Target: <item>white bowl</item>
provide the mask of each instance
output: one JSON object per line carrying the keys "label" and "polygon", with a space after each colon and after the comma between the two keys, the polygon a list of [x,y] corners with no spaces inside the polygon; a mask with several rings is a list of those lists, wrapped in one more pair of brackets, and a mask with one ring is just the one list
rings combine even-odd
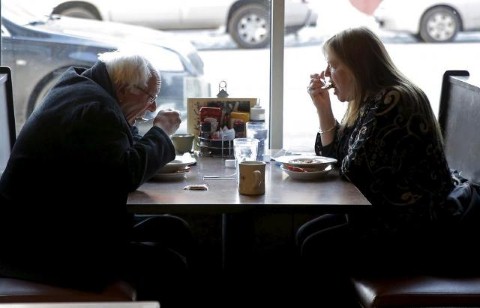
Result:
{"label": "white bowl", "polygon": [[290,177],[295,180],[313,180],[322,178],[329,174],[332,169],[333,171],[333,167],[331,164],[327,165],[325,169],[311,171],[309,168],[303,169],[304,168],[301,169],[305,171],[294,171],[290,169],[295,169],[300,167],[294,167],[294,166],[289,167],[284,164],[282,164],[281,169]]}
{"label": "white bowl", "polygon": [[301,167],[309,167],[321,165],[331,164],[336,162],[337,160],[333,158],[326,157],[320,156],[315,156],[313,157],[305,157],[293,158],[286,162],[288,163],[288,164]]}

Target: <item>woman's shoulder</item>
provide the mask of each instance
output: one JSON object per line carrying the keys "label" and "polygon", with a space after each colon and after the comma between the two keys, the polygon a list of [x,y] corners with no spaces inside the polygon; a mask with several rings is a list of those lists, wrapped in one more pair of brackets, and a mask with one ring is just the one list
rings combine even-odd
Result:
{"label": "woman's shoulder", "polygon": [[377,110],[389,110],[393,108],[399,108],[403,110],[408,110],[415,106],[414,102],[417,102],[424,99],[420,93],[416,93],[413,89],[408,89],[404,86],[390,86],[383,89],[379,91],[372,97],[372,101],[375,106]]}
{"label": "woman's shoulder", "polygon": [[382,89],[372,96],[373,100],[373,101],[388,104],[397,102],[401,100],[402,100],[405,95],[405,90],[400,87],[394,86],[390,86]]}
{"label": "woman's shoulder", "polygon": [[364,110],[369,110],[377,114],[382,113],[389,110],[395,109],[403,99],[402,96],[402,92],[398,89],[392,87],[384,88],[368,98],[369,102]]}

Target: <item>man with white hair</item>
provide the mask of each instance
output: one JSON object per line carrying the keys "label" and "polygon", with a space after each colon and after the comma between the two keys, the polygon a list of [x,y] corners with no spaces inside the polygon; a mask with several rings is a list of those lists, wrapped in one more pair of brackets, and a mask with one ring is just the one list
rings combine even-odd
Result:
{"label": "man with white hair", "polygon": [[[148,111],[156,111],[156,98],[161,86],[160,74],[146,58],[137,54],[114,51],[99,55],[99,60],[90,68],[72,67],[66,71],[45,98],[43,103],[29,118],[20,132],[0,182],[0,196],[7,201],[0,205],[0,244],[3,248],[0,257],[0,275],[10,276],[84,289],[101,290],[110,282],[121,279],[131,282],[137,288],[139,300],[160,300],[163,307],[168,307],[170,301],[178,302],[175,293],[180,285],[185,286],[186,258],[192,247],[193,238],[186,222],[178,217],[168,215],[140,218],[128,213],[126,205],[128,193],[135,190],[166,164],[175,158],[175,150],[169,136],[177,130],[181,121],[178,111],[168,110],[160,111],[153,120],[153,126],[141,137],[134,123]],[[154,245],[141,243],[158,242]],[[167,239],[166,234],[176,238]]]}

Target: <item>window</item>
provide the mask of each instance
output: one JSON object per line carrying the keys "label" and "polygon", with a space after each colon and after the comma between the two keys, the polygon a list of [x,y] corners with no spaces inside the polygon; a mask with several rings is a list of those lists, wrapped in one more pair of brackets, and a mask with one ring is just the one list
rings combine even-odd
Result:
{"label": "window", "polygon": [[[2,29],[1,62],[12,68],[16,120],[20,126],[47,92],[61,72],[71,65],[92,65],[97,53],[127,44],[152,54],[162,74],[162,89],[156,103],[161,107],[180,109],[186,117],[186,98],[191,97],[215,97],[219,90],[219,83],[226,80],[229,97],[258,97],[267,114],[267,121],[270,126],[271,148],[291,148],[311,151],[318,126],[316,112],[306,91],[310,74],[324,69],[325,65],[321,48],[324,39],[346,27],[364,25],[374,28],[384,41],[394,61],[405,74],[426,91],[434,109],[437,113],[442,73],[448,69],[468,69],[474,74],[476,58],[480,50],[480,36],[478,32],[460,32],[451,43],[421,43],[416,35],[380,29],[371,14],[380,0],[342,0],[330,2],[327,10],[321,1],[293,0],[269,0],[266,11],[262,5],[251,5],[243,7],[232,14],[227,24],[223,24],[225,18],[213,18],[225,13],[225,6],[235,2],[227,0],[203,2],[195,0],[179,1],[183,8],[148,2],[144,5],[135,5],[135,14],[129,14],[133,9],[129,3],[100,6],[96,9],[88,10],[84,7],[58,6],[55,12],[85,18],[129,18],[123,22],[138,23],[131,17],[138,16],[142,25],[150,28],[134,29],[126,24],[111,25],[101,21],[73,20],[45,15],[55,3],[60,3],[64,0],[44,0],[35,2],[35,6],[28,0],[1,0],[3,20]],[[307,7],[317,14],[309,17],[316,20],[316,26],[304,16],[303,25],[294,19],[301,7]],[[33,33],[30,40],[24,39],[23,43],[38,43],[27,47],[15,44],[21,41],[13,39],[21,27]],[[340,119],[346,106],[332,97],[335,116]],[[152,24],[161,12],[168,15],[167,24],[159,25]],[[69,44],[62,43],[62,35],[76,35],[76,39],[69,40]],[[28,9],[12,12],[13,7],[26,2]],[[107,14],[101,10],[122,7],[118,12]],[[37,17],[24,18],[28,11],[36,11]],[[60,34],[52,35],[52,26],[61,30]],[[48,45],[37,39],[50,36]],[[382,0],[382,6],[391,3],[400,0]],[[413,11],[417,3],[402,7]],[[155,26],[166,30],[162,32],[153,31]],[[100,0],[88,0],[92,7]],[[253,23],[257,25],[256,31],[249,31]],[[185,122],[179,132],[187,131]],[[397,18],[414,14],[396,14]],[[270,24],[264,22],[271,19],[273,23],[269,33]],[[179,23],[178,16],[186,17]],[[113,0],[101,0],[105,4]],[[15,23],[21,17],[23,22]],[[267,36],[268,42],[262,41]]]}

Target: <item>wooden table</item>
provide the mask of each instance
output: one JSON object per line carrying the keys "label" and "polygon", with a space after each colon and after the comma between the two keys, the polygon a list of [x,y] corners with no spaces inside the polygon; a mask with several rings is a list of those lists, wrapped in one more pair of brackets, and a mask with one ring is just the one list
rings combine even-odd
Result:
{"label": "wooden table", "polygon": [[[340,178],[336,169],[323,178],[313,181],[303,181],[293,180],[281,170],[279,164],[273,161],[267,164],[266,171],[266,191],[264,195],[256,196],[239,195],[236,179],[224,180],[204,180],[203,175],[211,175],[228,176],[234,173],[235,169],[225,167],[225,158],[197,157],[197,162],[181,180],[159,181],[150,181],[145,183],[137,190],[128,196],[128,205],[130,210],[136,213],[152,214],[159,213],[185,213],[198,212],[221,213],[233,213],[251,210],[324,211],[347,211],[361,209],[370,206],[369,202],[354,185]],[[208,184],[208,191],[198,191],[184,190],[185,186],[192,184],[204,184]]]}
{"label": "wooden table", "polygon": [[[190,214],[194,213],[211,214],[222,214],[222,231],[223,263],[224,267],[232,263],[236,263],[231,256],[238,256],[246,253],[245,245],[256,237],[251,228],[253,217],[259,213],[286,213],[290,215],[305,213],[312,214],[328,212],[348,212],[368,209],[372,205],[353,184],[340,178],[337,171],[333,170],[326,177],[313,181],[303,181],[293,180],[281,170],[279,163],[272,161],[267,164],[266,171],[266,191],[264,195],[256,196],[247,196],[239,194],[237,181],[235,177],[228,180],[203,180],[204,175],[230,176],[235,173],[235,169],[225,167],[225,158],[196,157],[197,162],[182,179],[171,181],[149,181],[130,194],[128,200],[128,206],[130,211],[137,214]],[[192,184],[208,184],[208,191],[203,191],[184,190],[184,187]],[[290,228],[282,222],[283,228]]]}

